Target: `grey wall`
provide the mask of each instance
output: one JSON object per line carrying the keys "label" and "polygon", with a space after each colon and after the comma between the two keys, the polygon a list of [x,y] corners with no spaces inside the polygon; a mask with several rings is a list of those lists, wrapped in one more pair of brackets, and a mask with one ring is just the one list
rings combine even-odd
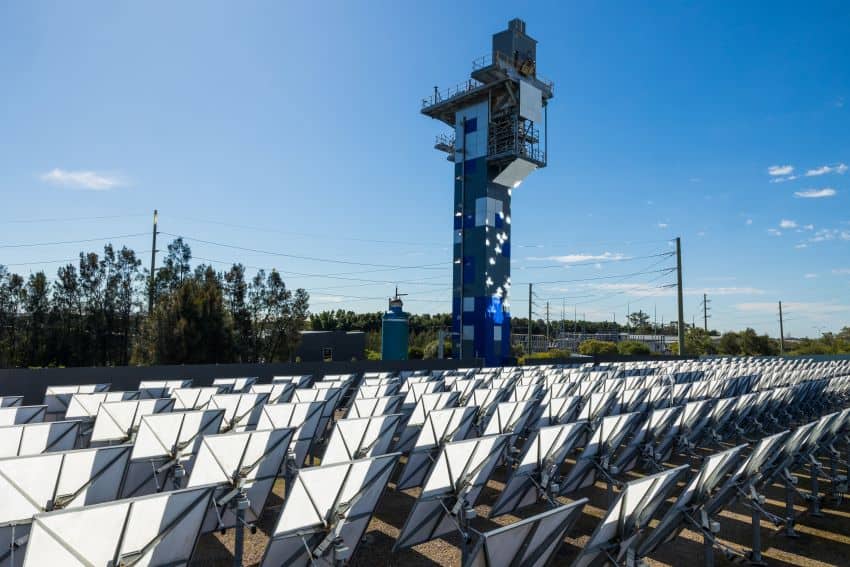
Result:
{"label": "grey wall", "polygon": [[481,365],[481,361],[431,360],[410,360],[402,361],[317,362],[260,364],[183,365],[139,367],[100,367],[21,369],[0,369],[0,395],[23,395],[27,404],[41,404],[47,386],[99,383],[112,383],[111,390],[135,390],[141,380],[192,378],[195,386],[211,385],[213,378],[257,376],[260,382],[269,382],[274,375],[311,374],[318,377],[328,374],[335,374],[408,370],[430,370],[451,369]]}
{"label": "grey wall", "polygon": [[[23,395],[27,404],[41,404],[46,387],[56,385],[69,385],[99,383],[110,383],[113,391],[136,390],[141,380],[175,379],[193,379],[195,386],[211,385],[213,378],[256,376],[260,382],[269,382],[274,375],[310,374],[316,377],[332,374],[397,371],[404,370],[440,370],[483,366],[482,360],[430,360],[284,363],[264,364],[225,364],[152,366],[146,367],[93,367],[26,369],[0,369],[0,395]],[[584,363],[593,362],[686,360],[694,357],[675,357],[641,356],[635,357],[612,356],[608,357],[572,357],[568,359],[547,361],[540,364]]]}

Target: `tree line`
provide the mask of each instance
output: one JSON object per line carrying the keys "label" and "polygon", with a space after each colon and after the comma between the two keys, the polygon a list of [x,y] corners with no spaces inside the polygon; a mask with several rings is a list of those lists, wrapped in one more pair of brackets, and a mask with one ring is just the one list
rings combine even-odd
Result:
{"label": "tree line", "polygon": [[[203,263],[193,266],[191,249],[180,237],[169,244],[162,265],[151,282],[150,274],[132,249],[106,244],[102,253],[81,251],[78,262],[61,266],[51,282],[43,270],[24,277],[0,265],[0,367],[95,366],[138,364],[162,364],[288,361],[294,358],[300,335],[308,320],[309,294],[303,289],[289,290],[279,272],[260,270],[249,279],[244,266],[236,263],[224,272]],[[153,311],[147,313],[149,293],[154,297]]]}

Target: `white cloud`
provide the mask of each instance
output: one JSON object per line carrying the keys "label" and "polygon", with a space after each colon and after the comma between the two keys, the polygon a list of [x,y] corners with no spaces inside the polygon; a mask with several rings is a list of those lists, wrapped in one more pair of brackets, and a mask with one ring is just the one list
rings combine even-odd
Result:
{"label": "white cloud", "polygon": [[121,177],[111,174],[92,171],[72,171],[56,168],[42,175],[41,180],[54,184],[78,189],[98,191],[104,191],[125,185],[125,181]]}
{"label": "white cloud", "polygon": [[766,231],[772,236],[777,236],[777,237],[782,235],[782,232],[779,230],[774,228],[770,228]]}
{"label": "white cloud", "polygon": [[769,167],[768,168],[768,174],[772,176],[785,176],[789,175],[794,171],[794,167],[790,165],[774,165]]}
{"label": "white cloud", "polygon": [[781,220],[779,224],[780,228],[785,229],[790,229],[797,228],[798,225],[797,225],[796,221],[784,219],[782,220]]}
{"label": "white cloud", "polygon": [[667,223],[660,222],[656,224],[659,229],[664,229],[668,228],[668,224]]}
{"label": "white cloud", "polygon": [[753,219],[749,218],[745,221],[746,226],[747,224],[748,226],[753,224]]}
{"label": "white cloud", "polygon": [[832,273],[836,275],[850,275],[850,268],[842,268],[840,269],[834,269],[833,268]]}
{"label": "white cloud", "polygon": [[809,238],[807,242],[814,243],[837,240],[850,241],[850,230],[834,229],[820,229],[815,232],[813,237]]}
{"label": "white cloud", "polygon": [[550,261],[554,261],[566,264],[585,262],[610,261],[619,261],[629,258],[623,254],[617,253],[606,252],[597,255],[589,254],[571,254],[560,256],[532,257],[528,257],[527,260],[534,261],[545,260]]}
{"label": "white cloud", "polygon": [[818,274],[812,273],[807,273],[803,275],[804,279],[816,279],[818,276]]}
{"label": "white cloud", "polygon": [[311,297],[311,300],[316,303],[340,303],[345,302],[347,298],[343,296],[323,295],[318,295],[320,296]]}
{"label": "white cloud", "polygon": [[793,181],[799,178],[799,176],[795,175],[790,175],[792,176],[782,177],[776,177],[771,179],[769,183],[781,183],[789,181]]}
{"label": "white cloud", "polygon": [[808,245],[804,243],[800,243],[796,245],[795,244],[795,249],[804,249],[808,247]]}
{"label": "white cloud", "polygon": [[838,192],[832,188],[828,188],[816,189],[812,188],[801,191],[795,192],[794,195],[799,198],[827,198],[835,196]]}
{"label": "white cloud", "polygon": [[808,177],[825,175],[826,174],[834,173],[842,175],[848,171],[848,167],[845,163],[840,163],[834,166],[829,166],[825,165],[818,168],[808,170],[805,174]]}

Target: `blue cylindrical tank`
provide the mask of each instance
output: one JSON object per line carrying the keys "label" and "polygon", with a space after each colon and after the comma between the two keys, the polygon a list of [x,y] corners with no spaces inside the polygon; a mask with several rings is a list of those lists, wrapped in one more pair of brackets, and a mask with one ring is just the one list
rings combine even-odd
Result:
{"label": "blue cylindrical tank", "polygon": [[409,315],[403,311],[403,303],[397,293],[394,298],[389,299],[389,308],[384,314],[382,320],[382,331],[381,354],[382,360],[408,360]]}

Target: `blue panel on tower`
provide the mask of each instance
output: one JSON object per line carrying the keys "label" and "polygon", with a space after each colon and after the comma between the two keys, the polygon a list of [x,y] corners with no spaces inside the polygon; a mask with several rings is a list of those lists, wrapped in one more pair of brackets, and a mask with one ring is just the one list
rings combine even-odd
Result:
{"label": "blue panel on tower", "polygon": [[473,213],[469,213],[464,216],[464,228],[474,228],[475,226],[475,220],[474,215]]}
{"label": "blue panel on tower", "polygon": [[454,218],[454,229],[459,231],[462,227],[462,218],[464,217],[456,215]]}
{"label": "blue panel on tower", "polygon": [[504,224],[503,218],[501,214],[496,214],[495,217],[495,227],[498,228],[502,228]]}
{"label": "blue panel on tower", "polygon": [[491,297],[487,310],[488,314],[495,324],[503,324],[503,314],[502,307],[501,298],[497,297]]}
{"label": "blue panel on tower", "polygon": [[463,260],[463,284],[471,284],[475,282],[475,258],[472,256],[465,256]]}
{"label": "blue panel on tower", "polygon": [[476,173],[477,171],[478,159],[471,159],[466,161],[464,166],[465,168],[465,172],[467,175]]}
{"label": "blue panel on tower", "polygon": [[464,124],[464,130],[466,134],[469,134],[477,131],[477,117],[472,118],[468,118]]}
{"label": "blue panel on tower", "polygon": [[505,258],[509,258],[510,256],[510,243],[506,242],[502,245],[502,254]]}

